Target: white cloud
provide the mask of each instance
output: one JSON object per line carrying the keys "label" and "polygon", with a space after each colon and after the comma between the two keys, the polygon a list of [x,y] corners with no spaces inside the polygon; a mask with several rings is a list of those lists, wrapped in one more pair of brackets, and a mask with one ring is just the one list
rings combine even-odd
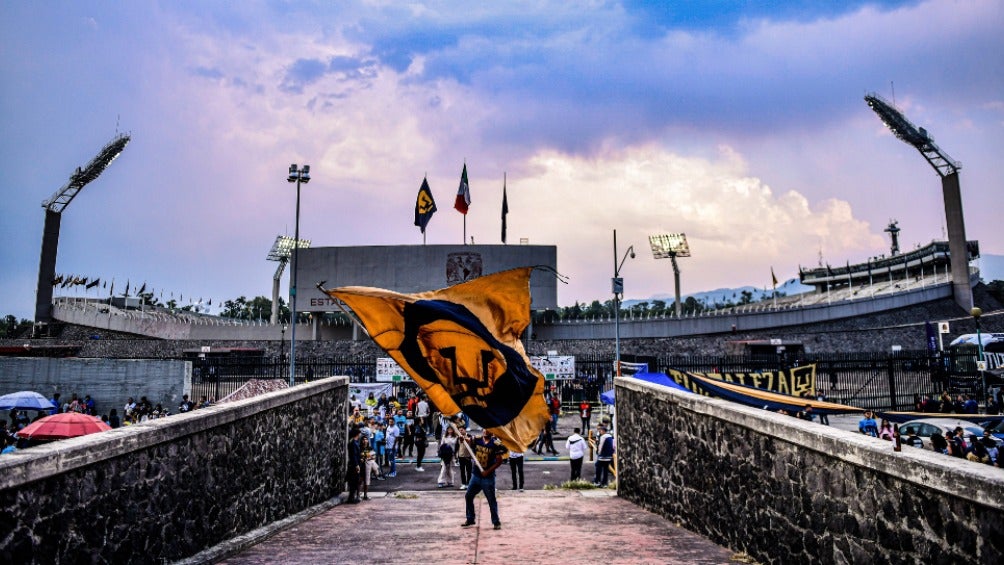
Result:
{"label": "white cloud", "polygon": [[571,287],[560,289],[562,302],[605,298],[613,268],[612,229],[617,228],[620,255],[632,244],[639,258],[625,266],[625,276],[632,279],[627,296],[645,296],[666,291],[671,285],[669,262],[654,261],[649,250],[648,236],[664,233],[686,232],[694,257],[680,260],[686,292],[728,285],[761,283],[771,264],[776,265],[779,278],[797,276],[797,261],[814,259],[820,247],[834,265],[882,244],[882,236],[871,232],[867,223],[855,218],[849,203],[834,198],[814,205],[793,189],[777,195],[759,179],[748,176],[743,158],[725,146],[717,159],[681,156],[653,143],[642,146],[606,151],[589,159],[550,151],[533,158],[524,178],[518,178],[510,192],[512,234],[530,235],[531,242],[541,244],[556,243],[559,247],[559,270],[573,278]]}

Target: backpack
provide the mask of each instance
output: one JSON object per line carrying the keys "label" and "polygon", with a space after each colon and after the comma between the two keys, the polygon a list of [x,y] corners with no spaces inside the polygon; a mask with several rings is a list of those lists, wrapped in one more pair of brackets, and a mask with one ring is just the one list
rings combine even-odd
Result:
{"label": "backpack", "polygon": [[439,446],[438,451],[438,455],[440,459],[447,462],[451,461],[453,457],[454,453],[454,449],[452,445],[444,441]]}

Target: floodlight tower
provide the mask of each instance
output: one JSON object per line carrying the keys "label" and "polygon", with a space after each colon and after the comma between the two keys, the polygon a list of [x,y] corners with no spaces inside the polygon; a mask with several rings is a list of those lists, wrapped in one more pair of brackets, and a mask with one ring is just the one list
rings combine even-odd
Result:
{"label": "floodlight tower", "polygon": [[670,258],[673,267],[675,287],[675,310],[677,318],[682,318],[682,306],[680,284],[680,271],[677,261],[677,257],[690,257],[690,250],[684,233],[677,233],[673,234],[666,234],[651,236],[649,238],[651,248],[655,259]]}
{"label": "floodlight tower", "polygon": [[941,177],[952,268],[953,297],[956,303],[968,312],[973,306],[972,290],[970,284],[969,263],[958,172],[961,168],[961,164],[953,160],[936,145],[933,139],[924,128],[915,126],[898,110],[875,94],[865,95],[865,101],[897,138],[916,148]]}
{"label": "floodlight tower", "polygon": [[[270,261],[277,261],[279,264],[273,277],[272,298],[272,308],[270,324],[278,324],[280,281],[286,267],[290,260],[295,243],[295,239],[291,237],[282,235],[278,235],[266,259]],[[309,248],[311,243],[310,240],[299,239],[299,248]]]}
{"label": "floodlight tower", "polygon": [[111,162],[119,156],[132,138],[126,134],[121,134],[112,139],[86,166],[77,168],[71,175],[68,182],[48,199],[42,202],[42,206],[45,210],[45,218],[36,295],[35,323],[46,323],[51,321],[52,311],[53,280],[55,273],[61,217],[62,213],[77,194],[88,184],[98,178]]}

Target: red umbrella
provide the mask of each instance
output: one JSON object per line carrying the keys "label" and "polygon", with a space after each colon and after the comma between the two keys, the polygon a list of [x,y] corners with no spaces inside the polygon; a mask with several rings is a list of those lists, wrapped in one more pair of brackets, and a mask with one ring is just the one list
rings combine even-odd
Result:
{"label": "red umbrella", "polygon": [[109,425],[105,424],[99,417],[73,412],[52,415],[42,418],[30,424],[18,432],[17,436],[22,438],[40,440],[56,440],[85,435],[112,429]]}

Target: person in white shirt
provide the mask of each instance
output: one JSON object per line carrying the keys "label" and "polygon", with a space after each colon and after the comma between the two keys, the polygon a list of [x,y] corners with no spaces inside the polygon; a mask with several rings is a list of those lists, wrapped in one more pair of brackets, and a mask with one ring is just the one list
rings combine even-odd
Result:
{"label": "person in white shirt", "polygon": [[422,395],[415,407],[415,416],[417,420],[421,419],[421,423],[425,428],[426,434],[432,433],[431,426],[430,411],[430,407],[424,395]]}
{"label": "person in white shirt", "polygon": [[573,433],[566,439],[565,446],[569,455],[571,467],[571,473],[570,480],[576,480],[581,478],[581,471],[584,458],[588,446],[586,441],[580,434],[580,428],[574,428]]}
{"label": "person in white shirt", "polygon": [[386,428],[384,440],[385,444],[385,454],[388,460],[390,471],[386,477],[396,477],[396,446],[400,431],[397,425],[393,423],[389,423]]}

